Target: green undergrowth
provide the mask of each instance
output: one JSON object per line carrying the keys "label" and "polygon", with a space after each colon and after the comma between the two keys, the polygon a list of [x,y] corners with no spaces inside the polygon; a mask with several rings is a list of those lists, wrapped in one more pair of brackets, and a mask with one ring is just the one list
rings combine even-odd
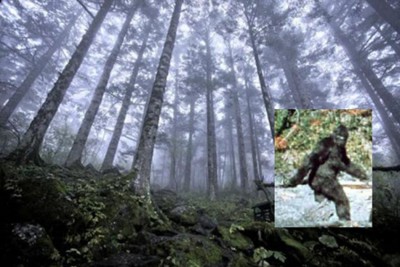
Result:
{"label": "green undergrowth", "polygon": [[[197,194],[178,195],[168,190],[153,193],[154,199],[161,201],[155,206],[148,206],[144,199],[134,194],[129,187],[130,181],[127,177],[112,174],[102,175],[92,170],[70,170],[55,166],[38,167],[34,166],[17,166],[9,162],[0,162],[0,195],[1,207],[0,234],[2,238],[0,244],[0,262],[5,266],[270,266],[385,266],[380,259],[380,251],[370,244],[364,234],[360,235],[355,232],[345,232],[325,231],[321,229],[285,229],[275,228],[273,223],[253,221],[252,205],[264,200],[257,197],[257,194],[242,196],[226,192],[220,194],[217,200],[211,201]],[[366,255],[370,257],[360,265],[359,258]]]}
{"label": "green undergrowth", "polygon": [[[129,244],[128,240],[134,240],[138,232],[147,227],[154,227],[162,223],[153,209],[146,206],[143,199],[133,194],[130,190],[128,180],[124,177],[112,175],[104,176],[83,170],[67,170],[61,167],[51,166],[45,168],[34,166],[15,166],[11,163],[1,163],[1,196],[3,213],[8,215],[2,222],[2,229],[9,229],[6,234],[11,244],[18,244],[14,246],[5,246],[1,248],[10,253],[3,255],[3,261],[8,262],[12,265],[19,263],[27,264],[31,267],[32,254],[45,254],[36,257],[43,260],[37,264],[50,263],[56,265],[81,266],[110,254],[125,250]],[[50,236],[49,244],[53,244],[53,250],[39,251],[20,250],[21,244],[25,236],[33,235],[27,230],[36,229],[40,232],[43,227],[43,232],[30,242],[32,243],[43,242],[43,237]],[[14,229],[21,229],[26,232],[18,232]]]}
{"label": "green undergrowth", "polygon": [[[251,207],[256,203],[260,202],[260,198],[255,197],[251,198],[247,196],[241,196],[237,194],[221,194],[217,200],[211,201],[206,197],[202,195],[196,194],[190,193],[192,194],[185,194],[180,196],[189,204],[193,205],[203,210],[207,214],[211,217],[215,218],[221,223],[228,222],[244,223],[248,222],[253,221],[253,211]],[[266,201],[263,198],[262,201]]]}
{"label": "green undergrowth", "polygon": [[187,235],[182,235],[175,238],[171,239],[158,247],[160,248],[165,249],[168,255],[162,262],[161,265],[171,266],[175,266],[208,267],[217,266],[222,260],[222,249],[214,242],[209,238],[201,236],[196,235],[192,235],[186,234]]}

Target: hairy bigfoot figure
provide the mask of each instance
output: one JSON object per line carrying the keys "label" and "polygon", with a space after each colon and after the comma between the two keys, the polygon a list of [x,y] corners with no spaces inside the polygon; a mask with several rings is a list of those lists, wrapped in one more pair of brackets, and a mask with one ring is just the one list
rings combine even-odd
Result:
{"label": "hairy bigfoot figure", "polygon": [[367,180],[368,178],[365,172],[358,166],[350,161],[346,153],[346,144],[348,137],[348,131],[345,126],[341,125],[334,130],[332,135],[321,140],[317,145],[310,155],[306,156],[301,166],[296,173],[285,186],[289,187],[293,187],[301,183],[305,183],[307,180],[303,181],[305,176],[309,173],[308,180],[308,184],[314,191],[316,201],[320,202],[325,198],[334,202],[336,207],[336,212],[340,220],[350,220],[350,208],[349,201],[342,187],[337,179],[339,172],[343,171],[362,180]]}

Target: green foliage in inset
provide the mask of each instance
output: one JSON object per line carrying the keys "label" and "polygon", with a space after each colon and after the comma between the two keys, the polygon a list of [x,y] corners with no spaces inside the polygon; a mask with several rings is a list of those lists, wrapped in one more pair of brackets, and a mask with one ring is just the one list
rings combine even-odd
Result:
{"label": "green foliage in inset", "polygon": [[[343,124],[349,129],[349,137],[346,148],[349,158],[355,163],[360,165],[368,172],[372,166],[372,112],[369,110],[348,109],[350,110],[296,110],[287,120],[288,110],[275,110],[275,127],[281,127],[282,122],[285,120],[290,124],[283,131],[279,137],[275,135],[275,140],[281,141],[279,143],[275,142],[275,172],[285,177],[290,176],[300,165],[305,155],[309,154],[321,139],[329,136],[338,125]],[[277,149],[278,145],[282,146]]]}

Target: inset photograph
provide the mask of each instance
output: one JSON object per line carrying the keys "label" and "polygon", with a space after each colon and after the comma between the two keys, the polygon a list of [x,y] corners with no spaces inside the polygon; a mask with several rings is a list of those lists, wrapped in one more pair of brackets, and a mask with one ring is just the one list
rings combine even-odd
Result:
{"label": "inset photograph", "polygon": [[280,109],[275,111],[275,227],[372,227],[372,111],[367,109],[319,110],[310,110]]}

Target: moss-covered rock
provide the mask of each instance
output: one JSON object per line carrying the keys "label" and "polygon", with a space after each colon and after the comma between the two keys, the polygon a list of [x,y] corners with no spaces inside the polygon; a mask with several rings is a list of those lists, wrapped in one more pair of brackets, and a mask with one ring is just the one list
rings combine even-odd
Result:
{"label": "moss-covered rock", "polygon": [[[107,255],[117,253],[131,244],[130,240],[134,240],[138,231],[152,222],[152,214],[140,198],[136,196],[129,190],[128,181],[120,177],[115,177],[108,176],[101,180],[85,171],[63,169],[54,167],[50,168],[31,166],[21,166],[16,168],[11,163],[3,163],[0,167],[2,174],[0,178],[0,196],[3,203],[1,214],[8,214],[1,223],[2,232],[8,237],[8,243],[12,237],[10,233],[14,224],[25,224],[40,225],[48,235],[49,239],[61,255],[63,264],[72,265],[85,265],[90,261],[103,258]],[[16,251],[15,255],[23,253],[22,251]],[[11,260],[14,255],[9,255]],[[62,180],[58,178],[62,174]]]}
{"label": "moss-covered rock", "polygon": [[222,196],[216,201],[210,201],[207,197],[194,194],[184,194],[183,198],[185,202],[197,207],[202,210],[210,217],[215,219],[222,224],[229,225],[234,222],[241,222],[239,223],[249,222],[253,221],[253,212],[251,208],[252,203],[243,199],[243,198],[236,196],[239,194]]}
{"label": "moss-covered rock", "polygon": [[252,242],[249,238],[245,236],[238,230],[232,229],[233,228],[229,229],[227,227],[219,226],[218,226],[217,230],[221,237],[224,243],[231,248],[240,250],[244,250],[246,251],[254,248],[254,246]]}
{"label": "moss-covered rock", "polygon": [[47,233],[53,237],[53,241],[57,246],[61,246],[63,239],[68,232],[79,226],[82,221],[81,213],[77,210],[72,200],[67,194],[65,184],[50,173],[43,172],[43,170],[37,167],[18,168],[14,170],[10,170],[10,166],[6,166],[4,170],[5,176],[2,177],[2,183],[1,194],[5,201],[4,207],[7,213],[6,223],[25,223],[38,224],[44,227]]}
{"label": "moss-covered rock", "polygon": [[164,189],[157,191],[153,193],[153,200],[156,205],[164,212],[168,213],[170,211],[174,208],[175,208],[178,200],[176,193],[170,190]]}
{"label": "moss-covered rock", "polygon": [[251,221],[253,222],[248,222],[240,225],[242,226],[244,234],[249,237],[255,242],[261,243],[271,239],[272,238],[274,234],[276,229],[272,223],[257,221]]}
{"label": "moss-covered rock", "polygon": [[273,223],[257,221],[250,221],[252,222],[248,222],[241,224],[245,231],[256,231],[260,230],[266,233],[271,233],[276,229],[273,224]]}
{"label": "moss-covered rock", "polygon": [[184,205],[176,207],[169,212],[167,216],[172,220],[177,223],[187,226],[191,226],[197,223],[199,219],[199,215],[195,207],[187,205]]}
{"label": "moss-covered rock", "polygon": [[0,221],[0,236],[3,238],[0,243],[0,263],[9,266],[87,266],[94,262],[96,266],[182,266],[255,266],[267,262],[275,266],[326,266],[357,265],[362,258],[361,266],[386,266],[380,255],[356,234],[344,233],[340,234],[330,233],[337,241],[339,247],[322,245],[319,239],[326,232],[321,230],[290,230],[275,228],[272,223],[250,221],[246,202],[240,210],[231,200],[210,202],[203,198],[191,199],[179,198],[173,191],[161,190],[152,195],[158,205],[154,206],[132,192],[129,186],[130,178],[118,176],[110,173],[100,177],[87,170],[70,170],[55,166],[22,166],[16,167],[10,163],[0,162],[0,214],[4,215]]}
{"label": "moss-covered rock", "polygon": [[16,224],[13,228],[11,234],[8,239],[9,243],[7,248],[4,252],[9,253],[15,257],[9,258],[4,262],[1,263],[10,266],[18,265],[29,266],[61,266],[61,257],[58,251],[54,246],[52,240],[46,232],[44,228],[39,225],[25,224]]}
{"label": "moss-covered rock", "polygon": [[287,249],[285,250],[291,251],[300,258],[301,261],[307,261],[310,259],[311,255],[310,251],[301,243],[292,237],[287,230],[288,229],[283,229],[277,228],[276,230],[277,236],[278,236],[280,240]]}

